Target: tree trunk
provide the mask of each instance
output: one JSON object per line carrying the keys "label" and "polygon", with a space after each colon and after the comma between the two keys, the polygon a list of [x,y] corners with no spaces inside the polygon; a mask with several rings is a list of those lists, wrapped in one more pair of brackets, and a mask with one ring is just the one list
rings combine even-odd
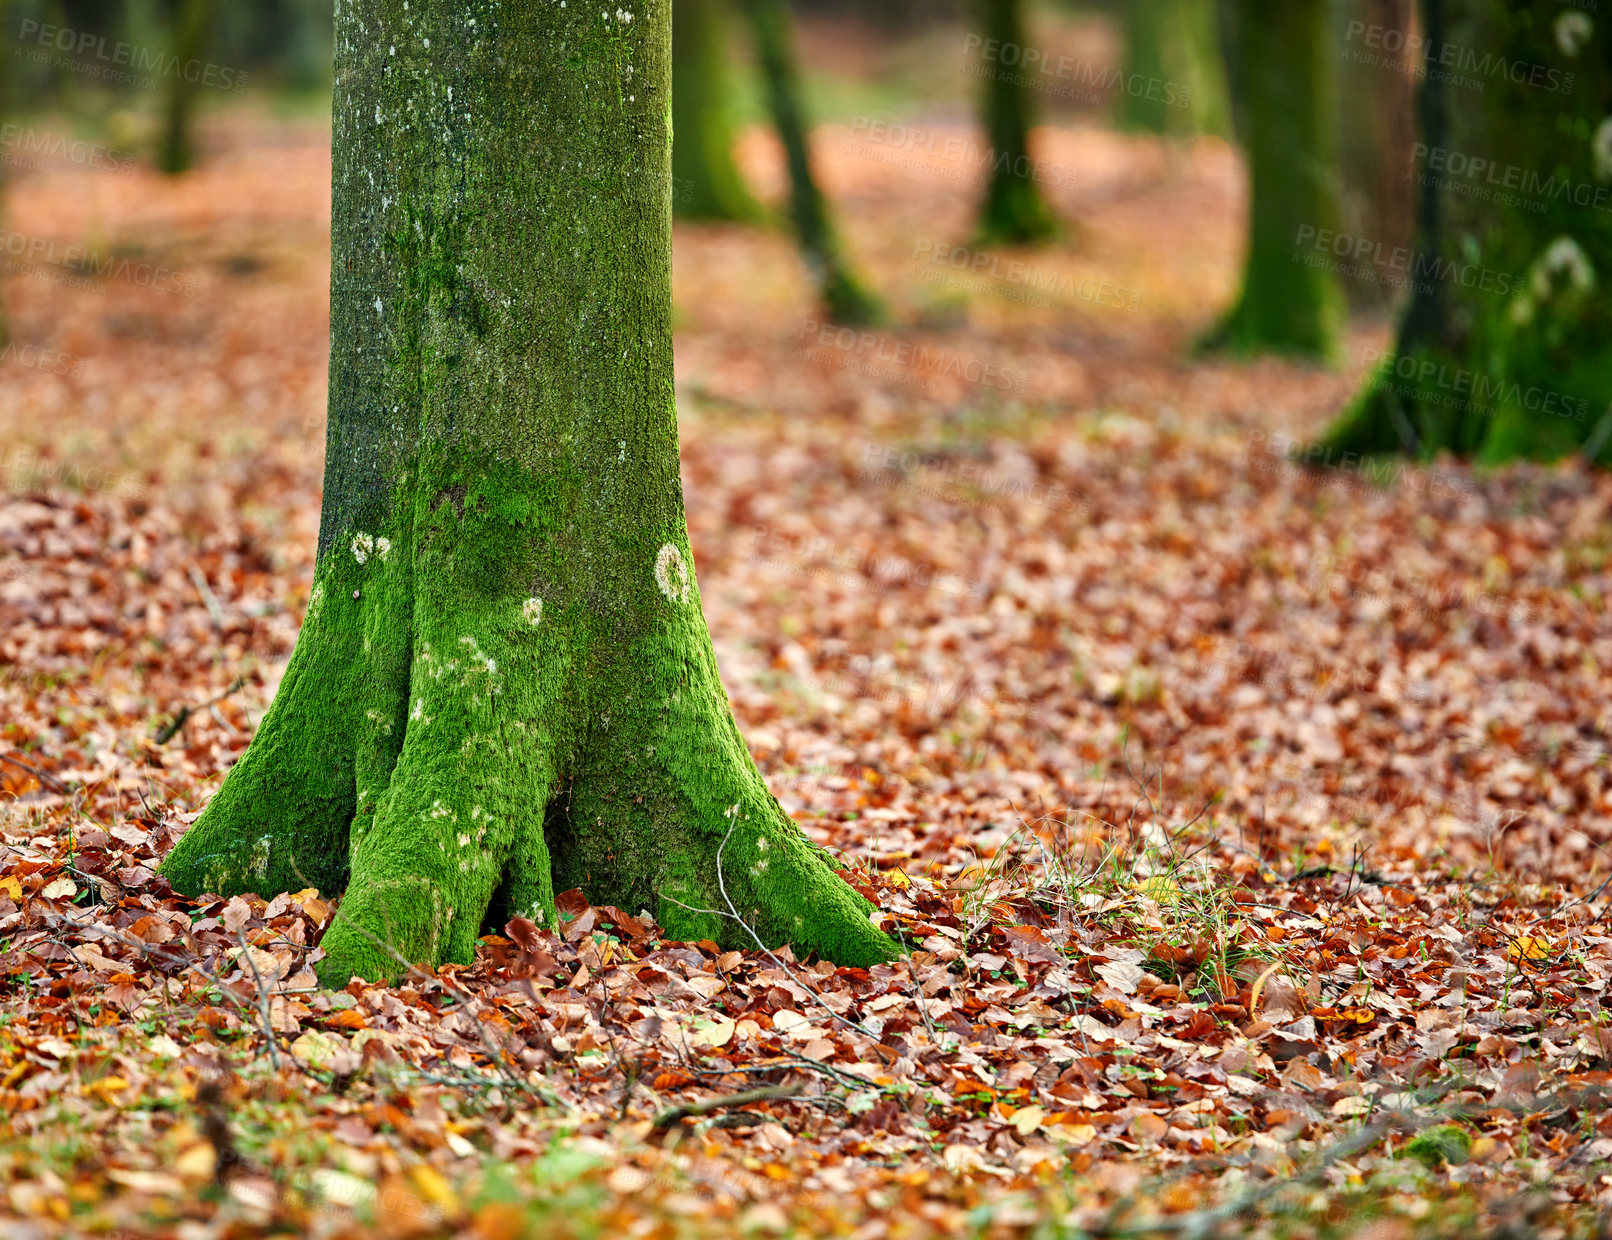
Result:
{"label": "tree trunk", "polygon": [[680,485],[673,387],[670,273],[670,0],[633,0],[631,12],[542,3],[475,12],[402,0],[339,0],[335,40],[330,411],[318,566],[304,626],[280,690],[251,746],[162,868],[181,892],[347,888],[319,973],[327,983],[397,975],[399,961],[469,961],[480,933],[516,914],[555,926],[555,891],[579,886],[593,901],[651,910],[674,935],[741,946],[752,941],[731,911],[765,939],[855,965],[889,957],[895,947],[869,923],[869,909],[777,805],[747,753],[720,681],[692,567]]}
{"label": "tree trunk", "polygon": [[791,185],[791,212],[805,261],[817,282],[826,313],[833,321],[853,325],[874,324],[886,317],[882,304],[852,271],[811,167],[807,127],[801,102],[801,89],[791,41],[789,12],[785,0],[746,0],[775,129],[785,150]]}
{"label": "tree trunk", "polygon": [[159,166],[164,173],[176,174],[189,170],[194,160],[192,121],[196,96],[203,78],[200,62],[206,53],[218,9],[218,0],[181,0],[174,14],[173,64],[169,81]]}
{"label": "tree trunk", "polygon": [[1127,0],[1123,5],[1123,28],[1126,45],[1126,69],[1118,104],[1117,123],[1121,129],[1186,138],[1200,134],[1230,135],[1231,129],[1230,104],[1215,0]]}
{"label": "tree trunk", "polygon": [[676,215],[696,220],[755,221],[761,217],[760,208],[747,187],[733,159],[734,130],[729,65],[731,15],[725,0],[675,0],[673,15],[673,202]]}
{"label": "tree trunk", "polygon": [[1204,343],[1238,352],[1278,351],[1328,361],[1336,352],[1344,302],[1335,272],[1324,260],[1301,249],[1300,238],[1336,231],[1334,69],[1337,52],[1330,42],[1328,0],[1239,0],[1234,25],[1239,47],[1233,63],[1241,79],[1250,185],[1249,235],[1240,300]]}
{"label": "tree trunk", "polygon": [[[1058,221],[1043,199],[1034,175],[1035,165],[1027,150],[1032,92],[1015,71],[998,61],[984,78],[983,121],[992,150],[992,170],[981,211],[978,232],[981,243],[1032,244],[1053,239],[1059,233]],[[977,0],[985,44],[1022,49],[1027,45],[1019,0]]]}
{"label": "tree trunk", "polygon": [[[1339,127],[1340,229],[1352,236],[1371,238],[1390,250],[1404,250],[1414,244],[1413,229],[1416,197],[1411,157],[1417,129],[1415,92],[1410,74],[1388,67],[1345,55],[1341,67],[1341,97],[1350,101]],[[1362,27],[1409,32],[1416,30],[1414,0],[1347,0],[1333,11],[1332,36],[1334,47],[1345,50],[1362,36]],[[1346,273],[1341,282],[1351,306],[1382,312],[1395,301],[1395,291],[1369,270]]]}
{"label": "tree trunk", "polygon": [[1394,348],[1323,442],[1332,453],[1430,455],[1446,450],[1490,464],[1518,456],[1551,459],[1577,450],[1606,463],[1612,426],[1612,356],[1605,344],[1612,335],[1612,120],[1612,36],[1602,18],[1546,0],[1503,5],[1485,0],[1422,0],[1428,62],[1417,100],[1420,125],[1414,168],[1418,191],[1415,252],[1397,256],[1388,277],[1411,283],[1412,293]]}

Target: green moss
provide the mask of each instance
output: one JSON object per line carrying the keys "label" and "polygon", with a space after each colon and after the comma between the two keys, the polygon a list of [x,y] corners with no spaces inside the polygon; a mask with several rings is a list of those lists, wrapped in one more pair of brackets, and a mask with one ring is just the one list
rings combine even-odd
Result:
{"label": "green moss", "polygon": [[1436,1169],[1445,1165],[1460,1165],[1469,1161],[1472,1138],[1466,1131],[1454,1125],[1441,1125],[1423,1132],[1404,1145],[1400,1152],[1401,1156],[1414,1159],[1430,1169]]}

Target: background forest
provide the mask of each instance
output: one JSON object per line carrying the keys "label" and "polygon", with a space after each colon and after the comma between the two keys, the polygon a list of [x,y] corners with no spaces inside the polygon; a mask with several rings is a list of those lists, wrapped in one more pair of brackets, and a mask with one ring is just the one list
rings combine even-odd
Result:
{"label": "background forest", "polygon": [[1601,1236],[1612,1191],[1608,780],[1612,417],[1612,32],[1594,0],[1110,0],[675,0],[673,19],[675,384],[691,547],[728,697],[768,788],[904,945],[901,960],[868,968],[669,938],[648,914],[560,894],[557,932],[518,918],[482,937],[475,961],[327,991],[314,975],[339,892],[181,897],[156,870],[244,751],[283,677],[315,578],[330,346],[332,9],[311,0],[0,0],[0,1231],[8,1237],[713,1236]]}

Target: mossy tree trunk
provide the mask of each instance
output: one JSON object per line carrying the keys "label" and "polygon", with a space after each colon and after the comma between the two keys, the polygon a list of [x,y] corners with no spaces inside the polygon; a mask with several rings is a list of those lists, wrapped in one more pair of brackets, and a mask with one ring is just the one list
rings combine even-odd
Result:
{"label": "mossy tree trunk", "polygon": [[1230,135],[1231,123],[1227,78],[1222,60],[1219,21],[1215,0],[1122,0],[1122,25],[1126,48],[1125,76],[1117,103],[1116,121],[1121,129],[1187,138],[1199,134]]}
{"label": "mossy tree trunk", "polygon": [[746,752],[719,677],[693,571],[680,485],[672,371],[669,0],[636,0],[612,16],[586,5],[422,5],[404,0],[338,0],[335,46],[330,411],[317,574],[303,629],[278,695],[248,750],[162,868],[183,893],[346,889],[319,974],[328,983],[396,975],[406,961],[469,961],[479,935],[516,913],[555,926],[554,892],[579,886],[592,900],[652,911],[673,934],[742,946],[751,941],[729,908],[765,939],[855,965],[891,956],[894,946],[870,924],[868,908],[781,810]]}
{"label": "mossy tree trunk", "polygon": [[1250,199],[1247,248],[1240,299],[1204,343],[1242,353],[1273,351],[1328,361],[1335,355],[1343,316],[1343,296],[1329,254],[1311,255],[1302,248],[1300,238],[1337,230],[1335,143],[1336,135],[1335,65],[1337,53],[1330,40],[1329,0],[1237,0],[1233,32],[1238,44],[1231,68],[1239,74]]}
{"label": "mossy tree trunk", "polygon": [[870,291],[852,269],[826,201],[817,184],[809,151],[809,129],[804,113],[801,84],[793,48],[789,10],[785,0],[742,0],[748,10],[774,125],[785,152],[790,180],[791,215],[804,258],[816,281],[826,314],[834,321],[856,326],[881,322],[886,314],[877,296]]}
{"label": "mossy tree trunk", "polygon": [[194,161],[193,128],[194,106],[203,76],[201,62],[205,56],[218,12],[219,0],[179,0],[173,16],[173,55],[175,60],[168,83],[159,165],[163,173],[176,174],[189,170]]}
{"label": "mossy tree trunk", "polygon": [[762,213],[738,169],[732,154],[735,136],[729,57],[732,17],[726,0],[675,0],[673,20],[673,202],[676,215],[695,220],[755,221]]}
{"label": "mossy tree trunk", "polygon": [[1413,289],[1392,350],[1323,441],[1336,454],[1432,456],[1442,450],[1490,464],[1519,456],[1549,459],[1577,451],[1606,464],[1612,425],[1612,194],[1612,33],[1605,18],[1544,0],[1422,0],[1430,69],[1418,92],[1419,133],[1414,168],[1419,193],[1414,253],[1404,267]]}
{"label": "mossy tree trunk", "polygon": [[[983,80],[982,117],[992,152],[992,169],[979,219],[978,234],[983,243],[1032,244],[1050,240],[1059,234],[1058,222],[1042,196],[1028,148],[1032,92],[1016,72],[998,61]],[[985,44],[1023,49],[1027,45],[1020,0],[976,0]]]}

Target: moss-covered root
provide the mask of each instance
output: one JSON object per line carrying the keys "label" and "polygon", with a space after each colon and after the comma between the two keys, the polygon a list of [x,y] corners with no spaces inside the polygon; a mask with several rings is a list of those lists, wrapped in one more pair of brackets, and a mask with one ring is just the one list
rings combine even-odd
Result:
{"label": "moss-covered root", "polygon": [[989,185],[979,221],[977,242],[984,245],[1034,245],[1058,240],[1063,231],[1059,220],[1040,194],[1034,181],[1004,170],[994,175]]}
{"label": "moss-covered root", "polygon": [[594,902],[651,910],[670,933],[684,939],[710,939],[735,949],[789,943],[798,956],[814,951],[839,965],[865,965],[895,957],[898,948],[870,920],[873,908],[835,874],[831,858],[812,845],[771,795],[744,745],[722,686],[694,583],[683,570],[685,551],[667,544],[656,563],[657,583],[633,610],[648,621],[592,678],[597,694],[577,776],[566,797],[564,819],[550,832],[556,886],[582,888]]}
{"label": "moss-covered root", "polygon": [[411,963],[470,962],[493,896],[502,888],[521,914],[553,926],[555,911],[541,821],[556,782],[553,700],[541,701],[547,680],[536,672],[541,644],[517,629],[527,621],[516,605],[504,625],[478,616],[474,623],[429,625],[416,653],[407,732],[395,770],[370,822],[360,816],[353,828],[350,883],[336,919],[322,943],[327,957],[317,968],[322,981],[339,987],[355,974],[373,980],[394,979]]}
{"label": "moss-covered root", "polygon": [[268,894],[314,886],[325,892],[339,891],[346,883],[349,826],[355,811],[355,756],[376,719],[400,711],[403,686],[386,673],[383,647],[364,649],[364,610],[377,604],[353,596],[355,575],[334,562],[317,577],[306,619],[282,683],[252,743],[200,817],[163,862],[161,871],[177,891],[190,895],[255,893]]}

